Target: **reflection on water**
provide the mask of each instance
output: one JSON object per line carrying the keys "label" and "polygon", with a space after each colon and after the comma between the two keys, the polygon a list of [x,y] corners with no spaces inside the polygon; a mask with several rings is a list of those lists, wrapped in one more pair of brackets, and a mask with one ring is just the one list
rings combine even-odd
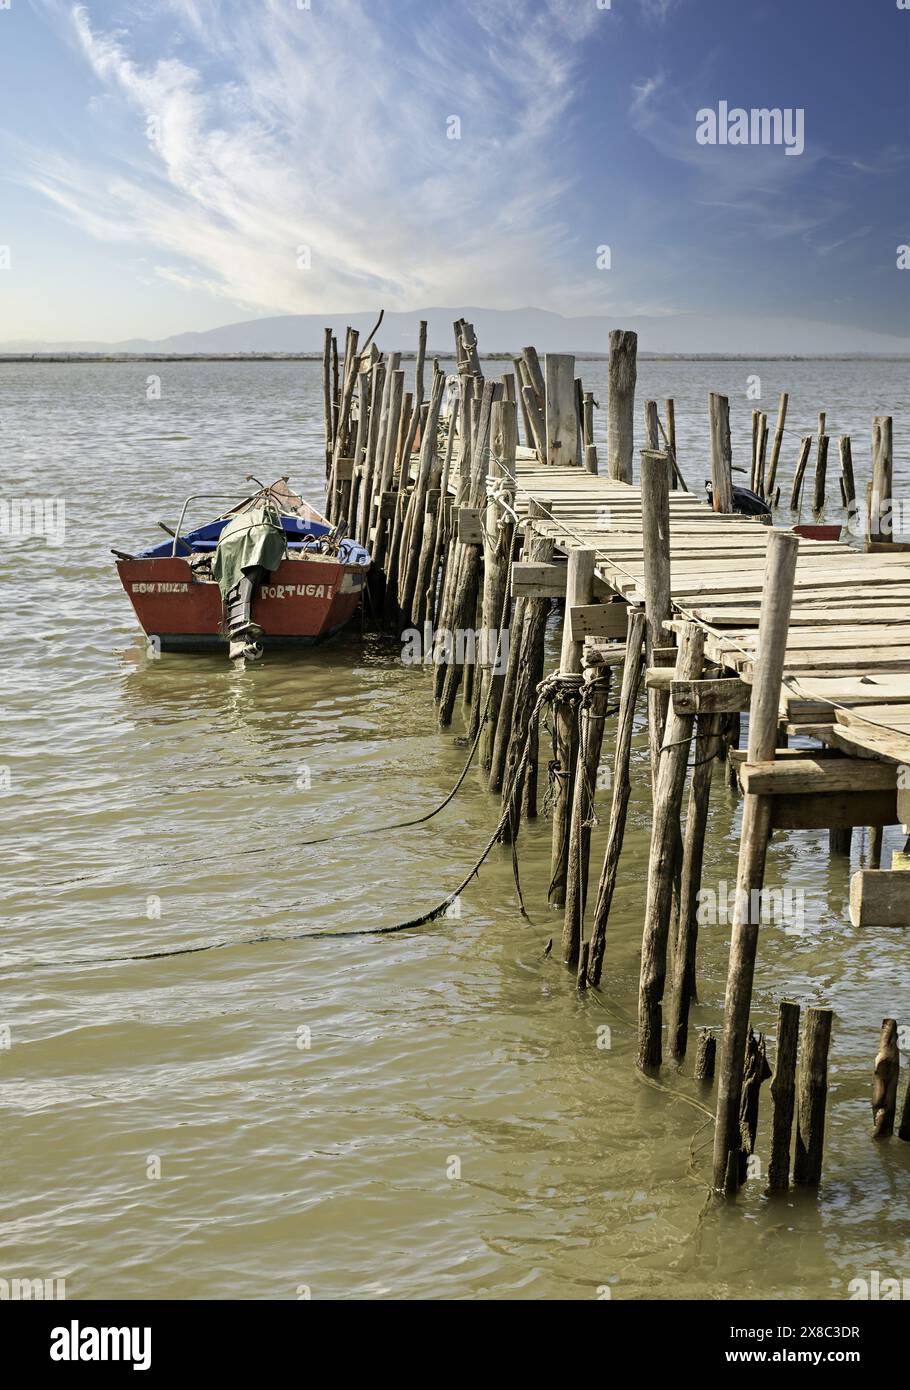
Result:
{"label": "reflection on water", "polygon": [[[544,944],[561,926],[545,909],[549,824],[542,819],[521,833],[521,877],[533,924],[519,917],[509,855],[497,852],[462,898],[461,915],[403,935],[266,940],[389,925],[434,904],[459,881],[486,841],[496,808],[473,771],[456,802],[424,827],[305,845],[335,831],[387,826],[435,806],[455,782],[465,753],[435,729],[429,671],[399,663],[396,643],[353,633],[300,659],[275,653],[243,670],[216,656],[148,658],[107,550],[140,546],[193,490],[236,490],[246,472],[290,478],[319,500],[321,419],[318,365],[161,364],[162,400],[145,400],[145,364],[2,368],[8,489],[66,498],[66,545],[4,548],[3,763],[9,767],[2,1013],[12,1044],[0,1057],[4,1144],[0,1274],[66,1277],[69,1296],[274,1297],[435,1297],[666,1297],[844,1296],[848,1281],[871,1270],[906,1273],[908,1145],[869,1142],[869,1072],[884,1014],[910,1022],[905,933],[860,933],[848,923],[846,862],[829,859],[823,832],[774,837],[768,882],[805,893],[805,930],[765,929],[756,987],[755,1026],[770,1029],[781,994],[835,1006],[826,1180],[820,1197],[802,1192],[771,1202],[753,1182],[730,1211],[705,1203],[712,1097],[691,1080],[691,1063],[652,1086],[634,1074],[634,1020],[649,817],[644,731],[637,734],[635,790],[601,993],[580,998]],[[808,433],[818,407],[829,409],[829,430],[865,430],[873,413],[894,409],[898,477],[903,463],[903,372],[890,365],[764,363],[766,396],[789,386],[794,430]],[[703,406],[708,388],[744,393],[746,363],[641,363],[641,395],[676,395],[681,460],[694,483],[704,467]],[[715,780],[704,883],[732,882],[738,838],[736,799]],[[701,929],[698,1024],[720,1020],[728,940],[724,925]],[[201,946],[213,949],[152,959],[134,957]],[[583,366],[597,396],[603,364]],[[758,1153],[767,1145],[767,1095]]]}

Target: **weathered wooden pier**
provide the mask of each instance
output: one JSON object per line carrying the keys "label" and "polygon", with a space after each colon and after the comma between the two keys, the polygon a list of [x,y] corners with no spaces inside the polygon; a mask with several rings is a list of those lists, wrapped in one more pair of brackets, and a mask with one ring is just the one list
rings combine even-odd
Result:
{"label": "weathered wooden pier", "polygon": [[[540,716],[547,709],[553,733],[548,802],[553,833],[549,904],[563,914],[561,957],[581,988],[598,987],[609,966],[609,923],[630,794],[629,760],[636,700],[647,692],[653,814],[649,870],[643,906],[638,1063],[646,1071],[686,1055],[697,972],[698,905],[711,775],[720,759],[743,792],[742,830],[718,1071],[713,1186],[730,1195],[742,1184],[754,1146],[760,1087],[770,1073],[763,1042],[749,1027],[754,973],[759,968],[766,849],[775,829],[828,828],[832,855],[849,853],[853,827],[870,827],[870,863],[851,880],[850,912],[859,927],[910,926],[910,854],[881,867],[881,827],[910,824],[910,557],[888,532],[892,468],[891,418],[873,420],[871,477],[862,515],[865,544],[846,545],[828,527],[802,533],[734,512],[728,400],[714,393],[706,403],[711,478],[710,503],[689,492],[677,461],[673,401],[643,403],[644,439],[635,479],[636,335],[610,334],[607,465],[601,476],[593,428],[594,399],[575,375],[575,358],[523,349],[500,380],[485,380],[471,325],[455,324],[455,373],[448,377],[435,362],[426,383],[426,333],[421,333],[411,392],[399,360],[349,331],[342,360],[328,330],[324,366],[328,511],[333,524],[371,546],[377,572],[370,594],[375,622],[422,638],[433,653],[439,725],[449,727],[460,696],[471,745],[499,802],[498,839],[515,844],[522,822],[538,815]],[[795,1116],[794,1182],[818,1183],[821,1172],[831,1010],[808,1009],[797,1074],[799,1007],[782,1000],[777,1037],[770,1189],[787,1188]],[[750,481],[757,496],[775,503],[788,398],[781,395],[771,449],[767,419],[755,411]],[[607,721],[616,716],[606,853],[595,893],[588,890],[591,831]],[[896,1049],[888,1030],[875,1065],[875,1134],[891,1134],[897,1091]],[[553,600],[563,601],[560,667],[544,671],[544,628]],[[852,440],[839,440],[841,500],[857,516]],[[822,414],[816,438],[815,511],[824,507],[829,443]],[[714,1075],[714,1038],[701,1036],[695,1074]],[[797,502],[814,441],[802,439],[792,492]],[[900,1134],[910,1138],[910,1105]],[[620,687],[610,707],[614,671]]]}

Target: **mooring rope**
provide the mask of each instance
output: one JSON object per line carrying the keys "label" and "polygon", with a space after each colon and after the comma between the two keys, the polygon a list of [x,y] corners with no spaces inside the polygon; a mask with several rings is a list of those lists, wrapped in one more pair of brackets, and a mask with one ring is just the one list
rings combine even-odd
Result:
{"label": "mooring rope", "polygon": [[[31,962],[35,968],[53,968],[77,965],[96,965],[161,959],[235,947],[300,940],[335,939],[391,935],[432,923],[444,916],[479,872],[510,820],[513,799],[509,796],[494,831],[470,870],[456,888],[429,910],[408,920],[380,927],[355,928],[340,930],[321,929],[290,933],[266,933],[256,937],[218,940],[194,946],[178,947],[149,952]],[[520,786],[527,769],[533,742],[532,731],[542,706],[550,696],[553,677],[547,677],[538,687],[537,698],[530,717],[521,756],[516,767],[512,786]],[[524,908],[519,886],[520,912],[530,922]],[[513,843],[513,864],[516,856]]]}
{"label": "mooring rope", "polygon": [[[452,802],[466,780],[480,742],[496,684],[491,681],[484,706],[480,713],[477,731],[471,743],[465,763],[454,785],[441,802],[421,816],[395,823],[344,829],[317,838],[287,842],[290,849],[314,847],[341,839],[354,838],[417,827],[435,818]],[[126,871],[123,865],[41,885],[24,885],[18,892],[44,893],[53,888],[66,888],[86,883],[96,882],[126,872],[152,872],[199,863],[198,855],[159,863],[135,865]],[[508,584],[504,591],[492,665],[495,669],[501,656],[510,592]],[[235,851],[229,855],[207,858],[206,865],[231,862],[243,857],[263,854],[261,847],[246,847]],[[516,526],[512,531],[507,562],[510,567],[513,560],[518,531]]]}

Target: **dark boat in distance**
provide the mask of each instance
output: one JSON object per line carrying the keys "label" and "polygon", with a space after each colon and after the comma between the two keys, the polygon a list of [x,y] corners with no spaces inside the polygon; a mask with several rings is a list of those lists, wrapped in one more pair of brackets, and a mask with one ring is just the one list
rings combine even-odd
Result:
{"label": "dark boat in distance", "polygon": [[170,538],[133,556],[114,549],[119,576],[143,630],[162,651],[206,651],[227,647],[230,657],[260,657],[264,648],[308,646],[324,640],[345,627],[361,601],[371,562],[369,552],[354,540],[342,537],[326,518],[288,488],[286,477],[268,487],[263,486],[209,522],[183,534],[184,519],[190,503],[215,499],[199,493],[185,500],[175,532],[159,523]]}

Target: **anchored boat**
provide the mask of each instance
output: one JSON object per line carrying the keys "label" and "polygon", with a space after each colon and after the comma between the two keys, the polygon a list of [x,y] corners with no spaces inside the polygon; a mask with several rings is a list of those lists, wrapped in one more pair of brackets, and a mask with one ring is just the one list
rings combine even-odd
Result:
{"label": "anchored boat", "polygon": [[185,500],[175,532],[159,522],[169,539],[134,556],[114,549],[119,576],[144,632],[164,650],[198,651],[227,646],[231,659],[260,657],[264,648],[312,645],[343,629],[360,603],[371,563],[369,552],[355,541],[344,537],[318,512],[288,488],[286,477],[268,487],[262,486],[208,523],[184,533],[185,516],[191,503],[231,500],[198,493]]}

